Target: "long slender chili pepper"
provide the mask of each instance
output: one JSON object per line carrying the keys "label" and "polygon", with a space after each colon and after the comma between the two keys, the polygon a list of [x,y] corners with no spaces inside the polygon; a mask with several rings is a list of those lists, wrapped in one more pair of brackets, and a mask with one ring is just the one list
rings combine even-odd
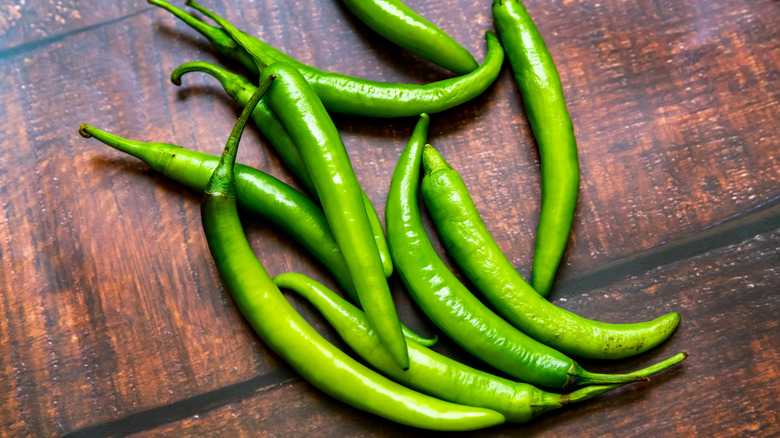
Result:
{"label": "long slender chili pepper", "polygon": [[[274,148],[287,166],[303,184],[309,194],[316,197],[317,192],[295,144],[279,119],[263,99],[252,113],[252,119]],[[242,106],[246,104],[256,88],[252,83],[240,76],[207,62],[190,62],[180,66],[171,73],[171,80],[176,85],[181,85],[181,75],[194,71],[206,73],[216,78],[230,96]],[[361,188],[364,204],[386,278],[392,275],[393,267],[386,241],[384,230],[377,213],[369,198]]]}
{"label": "long slender chili pepper", "polygon": [[[379,346],[379,341],[361,311],[319,283],[302,274],[288,273],[275,276],[272,281],[280,288],[292,290],[302,296],[317,308],[343,339],[357,354],[382,373],[399,382],[412,388],[447,401],[496,410],[505,416],[508,422],[525,422],[546,412],[561,407],[567,403],[583,401],[623,384],[600,385],[583,388],[568,394],[548,393],[529,384],[513,381],[484,372],[462,364],[414,342],[408,342],[411,366],[409,370],[402,371]],[[684,360],[688,353],[680,353],[667,360],[631,374],[639,376],[650,376]]]}
{"label": "long slender chili pepper", "polygon": [[321,337],[292,307],[283,296],[253,252],[244,234],[237,213],[233,169],[239,138],[253,107],[263,92],[259,89],[243,112],[229,139],[221,160],[207,184],[201,211],[203,226],[211,254],[220,273],[238,308],[264,342],[279,355],[305,379],[328,394],[355,407],[403,424],[434,430],[471,430],[503,423],[505,418],[495,411],[469,407],[442,401],[413,391],[389,380],[363,366]]}
{"label": "long slender chili pepper", "polygon": [[[242,208],[265,221],[294,239],[319,260],[334,276],[345,292],[358,304],[357,297],[348,268],[331,232],[321,208],[301,193],[270,175],[249,166],[237,164],[235,170],[238,203]],[[202,192],[220,157],[186,149],[168,143],[147,143],[125,139],[82,123],[78,132],[85,138],[93,137],[111,147],[140,159],[157,172],[198,192]],[[426,346],[436,345],[438,337],[425,338],[415,333],[402,324],[402,329],[406,337]]]}
{"label": "long slender chili pepper", "polygon": [[341,0],[345,5],[363,22],[379,34],[390,41],[436,64],[459,74],[466,74],[477,68],[478,64],[470,53],[445,32],[418,14],[399,0]]}
{"label": "long slender chili pepper", "polygon": [[636,376],[596,374],[586,371],[570,358],[522,333],[490,310],[464,287],[439,257],[432,245],[423,226],[418,205],[418,190],[421,159],[428,128],[428,116],[423,114],[392,175],[385,212],[389,245],[396,269],[413,298],[427,316],[448,336],[472,354],[498,369],[518,379],[550,388],[565,389],[591,384],[618,383],[640,379]]}
{"label": "long slender chili pepper", "polygon": [[572,122],[566,107],[560,78],[546,45],[520,0],[494,0],[492,8],[495,23],[508,57],[524,102],[528,118],[538,146],[540,156],[542,200],[534,254],[531,283],[536,292],[545,297],[549,294],[569,237],[578,195],[580,177],[576,142]]}
{"label": "long slender chili pepper", "polygon": [[274,75],[278,76],[276,83],[266,96],[267,102],[280,119],[299,151],[314,184],[330,227],[348,266],[359,300],[372,324],[390,353],[402,368],[408,368],[408,353],[388,285],[368,223],[360,187],[353,170],[349,157],[333,122],[315,92],[298,70],[286,63],[281,62],[273,64],[264,70],[263,76]]}
{"label": "long slender chili pepper", "polygon": [[[225,20],[194,2],[186,3],[217,22],[222,28],[213,27],[196,19],[162,0],[147,0],[152,4],[169,11],[206,37],[220,53],[245,65],[250,71],[255,72],[276,61],[287,61],[300,71],[315,90],[328,110],[334,112],[382,118],[416,116],[421,113],[434,113],[443,111],[464,103],[478,96],[492,84],[499,74],[505,55],[493,32],[486,32],[487,54],[482,64],[469,74],[424,85],[417,85],[377,82],[319,70],[300,62],[259,40],[237,29]],[[237,46],[244,48],[242,53]]]}
{"label": "long slender chili pepper", "polygon": [[628,324],[612,324],[589,320],[554,305],[535,292],[532,288],[520,275],[505,256],[484,225],[460,175],[449,165],[433,147],[426,146],[423,153],[423,163],[424,175],[421,190],[426,206],[432,217],[438,232],[447,250],[469,279],[505,318],[527,334],[542,342],[567,354],[594,359],[616,359],[636,355],[656,346],[668,338],[679,324],[680,314],[673,312],[648,322]]}

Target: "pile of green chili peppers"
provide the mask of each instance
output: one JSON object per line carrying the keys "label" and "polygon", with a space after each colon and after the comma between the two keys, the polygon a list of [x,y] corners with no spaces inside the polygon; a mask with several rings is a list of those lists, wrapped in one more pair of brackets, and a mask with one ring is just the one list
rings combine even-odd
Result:
{"label": "pile of green chili peppers", "polygon": [[[168,177],[204,194],[201,219],[211,254],[238,308],[263,341],[315,387],[350,405],[403,424],[430,430],[456,431],[473,430],[508,422],[525,422],[548,411],[648,377],[686,359],[683,352],[648,368],[627,374],[602,374],[586,371],[570,357],[614,359],[637,355],[667,340],[681,320],[677,312],[634,324],[608,324],[583,318],[547,302],[572,226],[579,185],[578,157],[572,123],[565,106],[560,78],[547,48],[523,4],[517,0],[492,0],[493,15],[502,44],[492,32],[486,32],[487,54],[481,65],[450,36],[397,0],[342,0],[347,9],[382,36],[459,76],[425,85],[381,83],[315,69],[245,33],[195,1],[184,2],[217,25],[212,25],[162,0],[147,0],[171,13],[203,35],[222,55],[245,66],[249,79],[206,62],[191,62],[174,69],[170,80],[179,86],[185,73],[200,72],[213,76],[244,109],[229,136],[221,158],[163,143],[147,143],[125,139],[85,124],[78,132],[136,157]],[[530,285],[518,274],[486,229],[460,176],[427,141],[430,114],[450,109],[479,95],[496,80],[507,53],[540,152],[542,180],[541,210]],[[330,112],[379,117],[419,117],[417,124],[395,168],[387,196],[385,232],[373,206],[359,184]],[[239,206],[294,238],[329,270],[352,303],[303,274],[285,273],[272,277],[253,253],[237,216]],[[437,341],[417,335],[398,321],[387,278],[397,272],[414,300],[440,331],[480,360],[512,378],[500,377],[458,362],[431,349]],[[252,119],[309,196],[252,167],[234,163],[240,138],[248,119]],[[286,300],[279,288],[293,291],[312,303],[352,349],[374,369],[361,364],[321,337]],[[501,315],[484,305],[448,268],[434,249],[422,223],[418,197],[420,192],[447,251],[473,285]]]}

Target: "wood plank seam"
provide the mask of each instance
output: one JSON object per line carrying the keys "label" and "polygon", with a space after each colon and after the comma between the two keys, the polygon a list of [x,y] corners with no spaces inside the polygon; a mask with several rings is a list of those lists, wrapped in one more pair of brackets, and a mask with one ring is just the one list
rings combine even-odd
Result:
{"label": "wood plank seam", "polygon": [[756,235],[767,233],[780,227],[780,195],[747,210],[701,230],[689,236],[670,243],[650,248],[641,252],[600,265],[563,279],[554,287],[552,298],[575,296],[584,292],[587,293],[631,276],[640,275],[661,266],[740,242]]}
{"label": "wood plank seam", "polygon": [[222,387],[208,392],[167,404],[148,409],[113,420],[86,427],[64,435],[69,438],[82,437],[103,437],[133,434],[153,429],[166,424],[205,413],[232,403],[236,403],[260,393],[271,392],[300,381],[300,377],[288,368],[275,371],[241,382]]}
{"label": "wood plank seam", "polygon": [[131,13],[127,15],[91,25],[32,41],[29,41],[18,45],[5,48],[0,51],[0,59],[16,55],[33,50],[37,48],[61,41],[68,37],[95,30],[102,27],[118,23],[130,18],[149,12],[153,12],[158,8],[152,7],[147,8]]}

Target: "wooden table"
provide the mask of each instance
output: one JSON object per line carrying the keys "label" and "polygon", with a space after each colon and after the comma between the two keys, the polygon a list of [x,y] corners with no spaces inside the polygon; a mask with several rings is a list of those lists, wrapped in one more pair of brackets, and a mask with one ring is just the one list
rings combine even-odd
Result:
{"label": "wooden table", "polygon": [[[197,60],[225,63],[204,39],[168,14],[141,1],[65,0],[54,3],[16,0],[0,7],[0,436],[377,436],[432,435],[386,421],[332,400],[301,379],[261,343],[236,310],[210,259],[200,224],[199,195],[161,177],[136,160],[76,134],[82,122],[137,140],[168,142],[218,154],[239,111],[213,79],[192,73],[178,89],[167,78],[180,63]],[[780,259],[778,252],[780,233],[780,4],[775,0],[663,0],[623,1],[527,0],[526,4],[552,52],[561,75],[580,150],[582,184],[573,233],[552,299],[556,304],[590,318],[614,322],[646,320],[676,309],[684,319],[672,339],[640,357],[612,363],[581,361],[588,369],[609,372],[634,370],[686,349],[692,357],[647,384],[636,384],[547,415],[528,425],[507,424],[468,436],[777,436],[780,405]],[[539,205],[538,155],[508,63],[495,84],[476,100],[433,117],[430,140],[463,176],[488,227],[523,276],[529,276]],[[380,39],[336,1],[203,1],[230,20],[309,65],[382,81],[425,83],[449,77],[449,73]],[[335,115],[358,176],[381,215],[393,167],[410,134],[415,119],[378,120]],[[407,4],[446,30],[481,60],[485,53],[483,32],[493,27],[489,0],[437,2],[409,0]],[[245,226],[257,254],[272,274],[301,271],[335,287],[332,277],[292,240],[245,215]],[[245,136],[239,160],[291,182],[292,178],[253,127]],[[424,335],[437,333],[394,278],[392,283],[401,318]],[[344,346],[311,307],[296,299],[295,306],[329,339]],[[444,339],[438,350],[479,367],[485,367]]]}

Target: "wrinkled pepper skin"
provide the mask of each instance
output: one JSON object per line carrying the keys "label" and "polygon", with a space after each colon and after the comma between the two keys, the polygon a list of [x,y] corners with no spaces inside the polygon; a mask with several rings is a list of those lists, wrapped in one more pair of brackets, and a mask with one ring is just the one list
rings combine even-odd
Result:
{"label": "wrinkled pepper skin", "polygon": [[503,253],[486,228],[461,177],[441,156],[434,148],[426,146],[423,159],[424,175],[421,190],[427,209],[448,252],[471,282],[506,319],[531,337],[568,355],[593,359],[618,359],[640,354],[662,343],[673,333],[680,321],[680,314],[673,312],[647,322],[627,324],[613,324],[590,320],[556,306],[538,294],[522,277]]}

